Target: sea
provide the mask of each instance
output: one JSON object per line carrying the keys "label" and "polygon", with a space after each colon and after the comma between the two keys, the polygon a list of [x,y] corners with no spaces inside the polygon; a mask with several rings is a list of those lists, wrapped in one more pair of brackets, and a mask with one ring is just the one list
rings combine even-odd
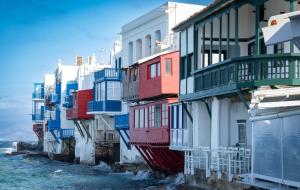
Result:
{"label": "sea", "polygon": [[11,156],[5,155],[15,150],[16,142],[0,142],[0,190],[139,190],[143,189],[148,190],[169,190],[176,189],[176,187],[181,180],[180,176],[161,179],[153,178],[148,171],[141,171],[136,174],[130,172],[120,173],[116,173],[112,172],[109,166],[104,163],[96,166],[89,166],[53,161],[46,158],[37,158],[27,157],[23,155]]}

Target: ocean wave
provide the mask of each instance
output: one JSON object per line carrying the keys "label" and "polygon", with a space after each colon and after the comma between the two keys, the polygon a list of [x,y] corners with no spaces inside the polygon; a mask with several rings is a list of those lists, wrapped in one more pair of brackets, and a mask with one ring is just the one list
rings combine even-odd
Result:
{"label": "ocean wave", "polygon": [[133,178],[133,180],[144,180],[152,178],[151,177],[150,171],[145,171],[141,170],[143,171],[138,171],[138,172]]}
{"label": "ocean wave", "polygon": [[93,168],[101,171],[110,172],[112,171],[111,167],[106,163],[104,162],[100,162],[100,164],[93,167]]}
{"label": "ocean wave", "polygon": [[0,153],[10,154],[11,153],[16,149],[12,148],[0,148]]}

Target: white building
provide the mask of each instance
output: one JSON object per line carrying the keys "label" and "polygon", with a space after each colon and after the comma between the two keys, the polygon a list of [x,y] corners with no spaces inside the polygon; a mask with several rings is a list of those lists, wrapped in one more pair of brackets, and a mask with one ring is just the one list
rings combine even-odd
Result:
{"label": "white building", "polygon": [[172,32],[172,28],[198,11],[204,8],[204,6],[191,4],[180,3],[170,2],[166,2],[166,3],[143,15],[130,22],[122,27],[122,51],[123,67],[127,67],[135,63],[140,59],[148,57],[166,50],[174,50],[178,49],[178,42],[179,38]]}
{"label": "white building", "polygon": [[[279,171],[279,162],[275,163],[271,154],[277,153],[269,140],[274,138],[276,123],[273,132],[268,131],[270,125],[257,124],[256,129],[250,120],[249,107],[251,95],[261,88],[271,88],[292,87],[299,84],[298,65],[299,58],[297,54],[298,50],[294,45],[287,41],[266,47],[261,32],[261,28],[267,25],[267,21],[271,16],[300,9],[298,2],[292,1],[280,1],[276,0],[260,1],[249,0],[241,1],[236,1],[216,1],[207,8],[199,12],[187,20],[176,26],[175,30],[179,32],[181,37],[180,56],[180,104],[174,105],[172,109],[173,126],[171,138],[172,142],[170,148],[185,152],[185,173],[189,176],[197,176],[200,171],[204,171],[207,177],[211,177],[212,172],[216,173],[218,178],[227,178],[230,182],[234,176],[244,176],[244,174],[254,174],[254,178],[282,183],[284,178]],[[256,136],[264,137],[262,127],[265,127],[270,139],[264,138],[257,141]],[[269,159],[261,159],[263,154]],[[265,150],[264,146],[268,146],[270,151]],[[257,147],[255,142],[260,143]]]}

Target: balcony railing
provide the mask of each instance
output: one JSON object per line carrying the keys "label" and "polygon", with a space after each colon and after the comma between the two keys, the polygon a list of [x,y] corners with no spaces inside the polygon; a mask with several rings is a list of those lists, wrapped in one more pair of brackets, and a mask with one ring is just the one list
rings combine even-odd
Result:
{"label": "balcony railing", "polygon": [[74,137],[74,129],[60,129],[60,138],[63,139],[69,139],[73,137]]}
{"label": "balcony railing", "polygon": [[[296,85],[300,84],[300,54],[273,54],[271,55],[249,56],[245,57],[233,58],[224,62],[209,66],[205,68],[199,70],[194,73],[195,77],[195,92],[201,92],[206,91],[207,93],[202,96],[209,95],[212,93],[218,94],[219,93],[237,89],[238,88],[244,88],[256,86],[271,85]],[[208,90],[214,90],[209,92]]]}
{"label": "balcony railing", "polygon": [[125,130],[129,130],[129,114],[125,114],[123,115],[116,115],[115,118],[115,129],[120,130],[124,129]]}
{"label": "balcony railing", "polygon": [[120,100],[109,100],[105,101],[92,101],[88,102],[88,112],[120,112],[122,107],[121,102]]}
{"label": "balcony railing", "polygon": [[122,99],[126,101],[135,100],[139,98],[139,84],[138,80],[129,82],[126,82],[123,80],[122,98]]}
{"label": "balcony railing", "polygon": [[251,149],[242,147],[220,147],[217,149],[210,149],[207,147],[200,147],[189,151],[185,151],[185,173],[193,175],[195,174],[195,169],[201,169],[206,171],[206,177],[209,177],[211,171],[217,171],[215,172],[226,174],[230,182],[235,174],[236,175],[249,174],[251,171]]}
{"label": "balcony railing", "polygon": [[42,113],[35,113],[37,114],[33,114],[32,117],[32,121],[40,121],[44,120],[44,114]]}
{"label": "balcony railing", "polygon": [[50,119],[48,121],[48,129],[49,131],[58,130],[60,129],[60,120],[56,120]]}
{"label": "balcony railing", "polygon": [[36,99],[40,100],[44,99],[44,84],[42,83],[35,83],[34,86],[34,92],[32,94],[32,99],[35,99],[36,101]]}
{"label": "balcony railing", "polygon": [[107,80],[114,80],[121,81],[121,71],[120,69],[110,68],[105,68],[101,70],[94,73],[95,78],[95,82]]}
{"label": "balcony railing", "polygon": [[172,147],[174,149],[180,148],[178,149],[188,148],[192,146],[191,142],[189,141],[191,140],[189,136],[189,131],[188,129],[178,128],[174,129],[174,127],[171,131],[170,138],[171,138],[170,147]]}

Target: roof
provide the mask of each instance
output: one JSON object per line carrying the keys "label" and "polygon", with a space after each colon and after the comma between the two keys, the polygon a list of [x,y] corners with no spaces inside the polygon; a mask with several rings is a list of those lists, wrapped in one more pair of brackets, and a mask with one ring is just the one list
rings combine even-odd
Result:
{"label": "roof", "polygon": [[187,19],[183,21],[174,27],[173,29],[175,32],[180,30],[188,26],[193,23],[197,22],[205,18],[217,10],[218,10],[233,2],[237,1],[239,0],[216,0],[209,5],[203,9],[197,12],[191,16]]}

